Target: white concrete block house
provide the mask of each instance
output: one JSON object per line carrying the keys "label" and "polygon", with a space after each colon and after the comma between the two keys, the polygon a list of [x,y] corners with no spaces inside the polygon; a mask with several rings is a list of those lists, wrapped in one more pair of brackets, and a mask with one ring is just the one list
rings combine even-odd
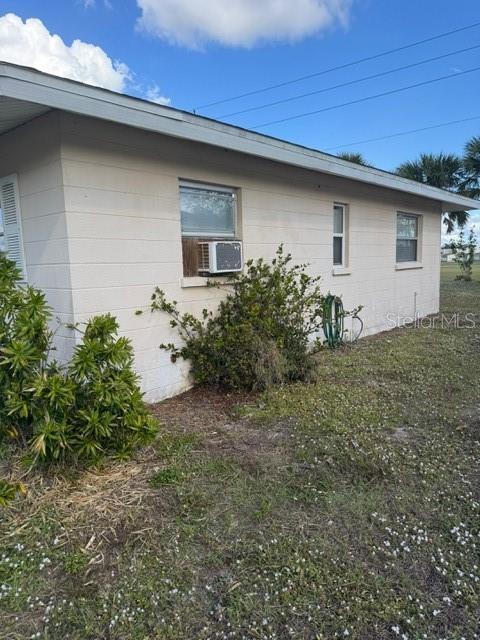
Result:
{"label": "white concrete block house", "polygon": [[[477,202],[375,169],[359,166],[320,152],[212,120],[10,64],[0,63],[0,198],[3,222],[0,226],[0,240],[21,267],[26,281],[43,289],[56,315],[64,322],[82,322],[95,314],[110,312],[118,318],[122,333],[132,339],[146,400],[155,401],[183,391],[190,385],[186,363],[174,364],[158,345],[175,337],[162,314],[135,315],[136,309],[147,308],[155,284],[181,303],[182,309],[196,313],[207,305],[216,305],[221,292],[205,287],[206,279],[198,270],[196,245],[200,239],[241,239],[245,258],[271,258],[282,241],[297,262],[309,262],[312,273],[322,275],[324,290],[341,294],[347,308],[362,304],[366,333],[376,333],[391,326],[388,317],[424,316],[439,310],[440,239],[442,211],[477,208]],[[58,356],[67,359],[77,338],[65,328],[57,336]]]}

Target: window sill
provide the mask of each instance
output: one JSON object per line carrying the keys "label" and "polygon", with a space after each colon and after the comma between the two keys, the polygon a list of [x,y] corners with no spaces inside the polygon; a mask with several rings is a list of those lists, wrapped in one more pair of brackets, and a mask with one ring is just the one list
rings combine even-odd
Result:
{"label": "window sill", "polygon": [[332,269],[332,275],[335,276],[341,276],[350,275],[351,273],[351,269],[344,267],[340,266],[337,266]]}
{"label": "window sill", "polygon": [[214,283],[218,285],[224,286],[228,286],[230,284],[227,277],[207,277],[197,276],[195,277],[185,277],[181,278],[180,283],[182,288],[186,288],[207,287],[209,282]]}
{"label": "window sill", "polygon": [[401,270],[418,269],[422,269],[424,265],[420,262],[406,262],[404,263],[396,263],[395,268],[397,271]]}

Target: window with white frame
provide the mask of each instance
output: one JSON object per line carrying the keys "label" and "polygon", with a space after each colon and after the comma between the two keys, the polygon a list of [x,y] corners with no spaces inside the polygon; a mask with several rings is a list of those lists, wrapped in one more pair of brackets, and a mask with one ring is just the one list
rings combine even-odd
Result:
{"label": "window with white frame", "polygon": [[396,263],[415,262],[418,260],[419,222],[419,216],[398,211],[397,216],[396,254]]}
{"label": "window with white frame", "polygon": [[333,221],[333,262],[334,266],[346,266],[346,239],[347,217],[347,207],[343,204],[334,204]]}
{"label": "window with white frame", "polygon": [[231,188],[186,182],[180,182],[181,229],[183,237],[220,238],[235,238],[236,232],[236,222],[237,210],[235,190]]}

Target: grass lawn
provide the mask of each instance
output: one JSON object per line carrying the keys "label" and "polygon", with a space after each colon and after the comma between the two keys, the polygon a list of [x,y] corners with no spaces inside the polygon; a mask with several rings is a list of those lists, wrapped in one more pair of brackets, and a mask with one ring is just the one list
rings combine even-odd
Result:
{"label": "grass lawn", "polygon": [[[318,382],[280,388],[258,397],[241,397],[197,389],[153,408],[164,424],[157,442],[128,462],[110,462],[100,469],[59,475],[22,472],[30,492],[0,514],[0,638],[99,639],[119,640],[272,639],[480,639],[480,384],[480,269],[471,283],[454,282],[455,267],[447,266],[442,273],[442,308],[446,314],[475,314],[476,328],[401,329],[363,340],[353,346],[320,355]],[[13,471],[4,451],[3,471]]]}
{"label": "grass lawn", "polygon": [[[446,283],[455,279],[455,275],[456,276],[460,274],[460,270],[459,266],[455,263],[442,263],[441,268],[441,272],[442,282]],[[480,280],[480,264],[476,262],[473,266],[473,276],[474,280]]]}

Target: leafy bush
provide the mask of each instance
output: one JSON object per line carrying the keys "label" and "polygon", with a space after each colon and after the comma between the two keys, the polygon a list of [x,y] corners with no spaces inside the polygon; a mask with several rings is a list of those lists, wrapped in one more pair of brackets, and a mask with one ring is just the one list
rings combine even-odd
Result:
{"label": "leafy bush", "polygon": [[454,240],[448,245],[452,250],[454,254],[454,261],[460,266],[461,274],[456,276],[456,280],[471,281],[475,251],[477,247],[477,241],[475,233],[471,228],[467,239],[465,236],[463,228],[459,234],[458,240]]}
{"label": "leafy bush", "polygon": [[56,361],[49,362],[52,335],[48,328],[50,313],[42,293],[31,287],[23,287],[18,284],[18,272],[11,262],[0,256],[0,430],[0,434],[21,438],[28,442],[36,458],[46,461],[75,460],[92,461],[107,453],[128,454],[136,446],[149,440],[156,432],[156,422],[145,407],[133,367],[133,351],[128,339],[117,336],[118,324],[111,315],[97,316],[86,324],[82,343],[78,345],[68,366],[60,367]]}
{"label": "leafy bush", "polygon": [[193,377],[196,382],[236,389],[262,389],[276,383],[306,379],[312,371],[312,356],[321,343],[318,334],[322,327],[323,299],[318,283],[319,278],[308,275],[305,265],[291,265],[292,256],[284,253],[281,245],[272,263],[261,260],[246,262],[246,272],[231,277],[232,290],[221,303],[216,314],[203,309],[202,320],[188,313],[181,314],[176,302],[168,302],[163,291],[157,288],[152,297],[151,309],[164,311],[171,316],[171,326],[177,329],[184,344],[179,348],[173,344],[162,344],[161,348],[171,351],[173,361],[179,357],[190,360]]}
{"label": "leafy bush", "polygon": [[138,383],[138,378],[133,369],[133,350],[128,339],[117,335],[118,325],[114,317],[107,314],[92,319],[87,323],[81,344],[77,346],[66,372],[48,371],[36,380],[34,387],[34,398],[39,408],[35,411],[37,422],[31,445],[36,455],[48,460],[64,458],[71,456],[86,460],[94,460],[107,453],[127,455],[137,446],[148,441],[156,433],[156,421],[149,413],[144,405]]}
{"label": "leafy bush", "polygon": [[13,263],[0,255],[0,438],[5,435],[24,437],[30,433],[33,417],[32,411],[31,392],[33,381],[44,370],[51,339],[51,334],[48,328],[48,321],[51,314],[46,304],[44,294],[31,287],[22,287],[17,284],[20,277],[20,272]]}

